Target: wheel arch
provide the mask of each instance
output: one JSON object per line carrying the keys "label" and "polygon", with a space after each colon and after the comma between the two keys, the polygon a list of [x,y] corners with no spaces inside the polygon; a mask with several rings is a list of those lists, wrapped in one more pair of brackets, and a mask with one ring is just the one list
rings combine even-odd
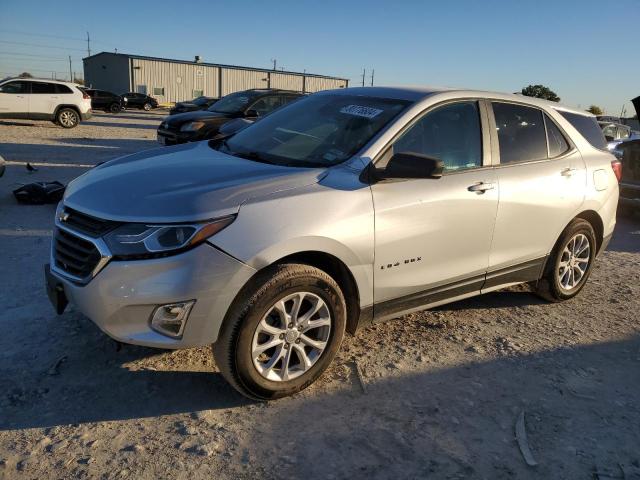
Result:
{"label": "wheel arch", "polygon": [[61,104],[56,107],[54,114],[54,119],[57,119],[58,114],[62,109],[66,108],[73,109],[78,115],[81,120],[82,116],[80,110],[76,105],[70,104]]}
{"label": "wheel arch", "polygon": [[319,269],[323,271],[333,278],[342,290],[344,296],[347,309],[347,323],[346,330],[353,335],[357,331],[360,318],[360,295],[357,283],[352,273],[345,263],[337,257],[326,252],[309,250],[290,254],[277,260],[272,264],[297,263],[308,265]]}
{"label": "wheel arch", "polygon": [[599,254],[604,240],[604,223],[601,217],[596,211],[592,210],[585,210],[574,217],[572,221],[579,218],[585,220],[590,223],[596,235],[596,253]]}

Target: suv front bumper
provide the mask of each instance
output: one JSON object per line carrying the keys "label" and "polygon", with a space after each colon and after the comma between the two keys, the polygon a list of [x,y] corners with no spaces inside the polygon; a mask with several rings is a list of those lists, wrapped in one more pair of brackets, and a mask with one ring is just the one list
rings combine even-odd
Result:
{"label": "suv front bumper", "polygon": [[[67,299],[109,336],[120,342],[159,348],[180,348],[207,345],[215,342],[225,315],[237,293],[256,271],[252,268],[231,257],[207,243],[183,253],[164,258],[128,261],[111,261],[87,285],[80,285],[55,272],[49,274],[57,284],[49,286],[63,290]],[[181,338],[172,338],[156,332],[150,325],[152,315],[157,306],[195,299],[195,303],[188,317]]]}

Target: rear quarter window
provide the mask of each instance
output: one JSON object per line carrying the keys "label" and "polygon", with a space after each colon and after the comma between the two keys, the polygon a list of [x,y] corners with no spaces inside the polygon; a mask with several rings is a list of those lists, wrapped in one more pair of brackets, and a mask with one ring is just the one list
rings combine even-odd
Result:
{"label": "rear quarter window", "polygon": [[607,149],[607,144],[602,130],[598,124],[596,118],[569,112],[557,110],[560,113],[592,146],[598,149],[605,150]]}

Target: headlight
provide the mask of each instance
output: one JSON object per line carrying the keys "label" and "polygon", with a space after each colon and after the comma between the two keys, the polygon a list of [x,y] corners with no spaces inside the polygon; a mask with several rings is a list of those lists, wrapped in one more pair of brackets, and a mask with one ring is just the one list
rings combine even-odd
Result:
{"label": "headlight", "polygon": [[182,131],[196,131],[203,127],[205,123],[201,121],[197,121],[195,122],[190,122],[183,125],[180,129]]}
{"label": "headlight", "polygon": [[204,223],[169,225],[133,224],[126,224],[119,227],[105,236],[105,241],[114,257],[135,258],[145,258],[157,256],[164,256],[170,253],[177,253],[199,244],[223,229],[234,221],[235,215]]}

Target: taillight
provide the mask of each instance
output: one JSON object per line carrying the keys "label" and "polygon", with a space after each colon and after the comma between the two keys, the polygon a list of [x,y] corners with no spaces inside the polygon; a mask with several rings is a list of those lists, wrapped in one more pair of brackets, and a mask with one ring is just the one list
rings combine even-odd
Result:
{"label": "taillight", "polygon": [[611,161],[611,166],[618,181],[621,181],[622,177],[622,164],[620,160],[616,159]]}
{"label": "taillight", "polygon": [[89,99],[91,98],[87,93],[83,91],[82,93],[83,95],[83,99]]}

